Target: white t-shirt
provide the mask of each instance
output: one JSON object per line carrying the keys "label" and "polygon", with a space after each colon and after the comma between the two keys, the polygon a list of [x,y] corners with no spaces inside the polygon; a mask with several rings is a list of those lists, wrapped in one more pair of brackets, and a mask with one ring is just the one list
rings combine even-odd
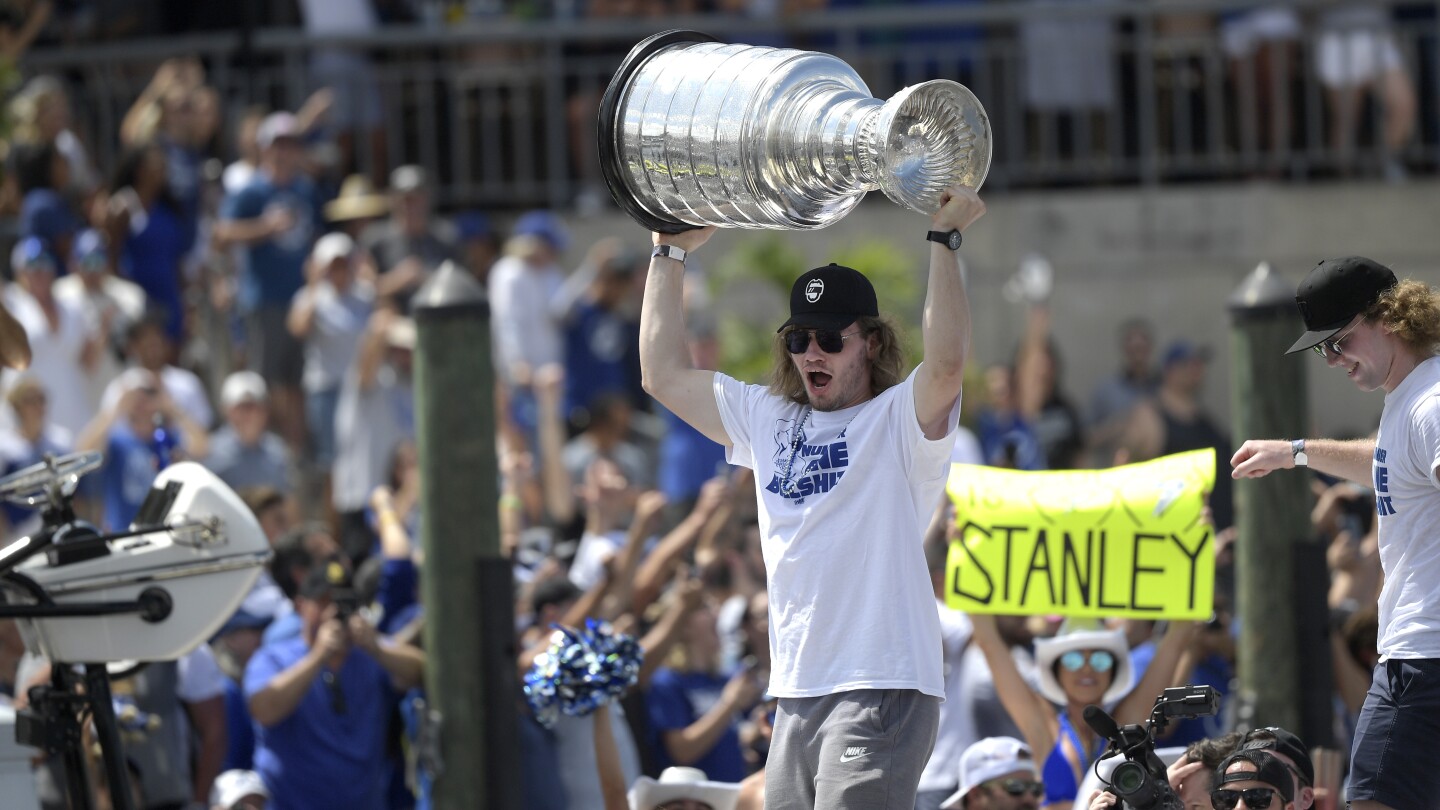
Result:
{"label": "white t-shirt", "polygon": [[[922,535],[944,489],[959,411],[959,396],[948,418],[948,435],[933,442],[925,437],[915,415],[914,372],[904,382],[857,406],[833,412],[814,411],[717,372],[713,390],[730,443],[726,460],[755,470],[760,529],[770,597],[770,639],[773,663],[769,693],[777,697],[816,697],[856,689],[912,689],[944,698],[939,624],[929,572],[922,551]],[[780,493],[797,428],[802,441],[790,471],[789,497]]]}
{"label": "white t-shirt", "polygon": [[488,289],[492,314],[492,333],[499,371],[507,382],[514,382],[514,369],[518,363],[526,363],[532,372],[544,365],[563,362],[564,352],[562,329],[554,314],[554,305],[564,284],[564,275],[558,266],[534,268],[515,256],[501,257],[491,269],[488,279]]}
{"label": "white t-shirt", "polygon": [[81,355],[92,334],[92,328],[79,306],[57,300],[58,321],[53,332],[43,309],[33,296],[14,283],[6,288],[5,303],[14,317],[24,328],[30,343],[32,358],[28,371],[40,382],[48,396],[47,416],[50,421],[64,428],[73,435],[79,435],[94,415],[94,403],[89,400],[88,391],[89,372],[81,365]]}
{"label": "white t-shirt", "polygon": [[941,706],[937,736],[930,758],[921,774],[917,789],[923,792],[955,789],[958,784],[957,764],[965,750],[974,740],[973,719],[964,709],[965,682],[962,663],[973,634],[973,625],[967,613],[950,608],[940,600],[936,599],[942,636],[945,701]]}
{"label": "white t-shirt", "polygon": [[1392,657],[1402,659],[1440,658],[1440,540],[1435,527],[1440,524],[1440,488],[1434,475],[1440,466],[1440,358],[1431,358],[1418,365],[1385,400],[1371,469],[1379,524],[1379,550],[1385,580],[1379,601],[1379,650],[1382,661]]}

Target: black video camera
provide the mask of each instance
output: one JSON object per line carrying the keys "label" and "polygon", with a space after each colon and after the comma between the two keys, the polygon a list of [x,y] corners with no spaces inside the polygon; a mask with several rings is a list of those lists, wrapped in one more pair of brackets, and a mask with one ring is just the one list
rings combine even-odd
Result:
{"label": "black video camera", "polygon": [[1149,719],[1144,726],[1132,724],[1121,727],[1101,708],[1091,705],[1084,709],[1085,722],[1098,734],[1109,741],[1109,747],[1101,759],[1122,755],[1126,759],[1115,767],[1107,784],[1107,791],[1118,797],[1132,810],[1184,810],[1180,800],[1169,785],[1166,766],[1155,753],[1155,736],[1162,731],[1171,719],[1213,715],[1218,711],[1219,694],[1209,685],[1167,688],[1156,701]]}

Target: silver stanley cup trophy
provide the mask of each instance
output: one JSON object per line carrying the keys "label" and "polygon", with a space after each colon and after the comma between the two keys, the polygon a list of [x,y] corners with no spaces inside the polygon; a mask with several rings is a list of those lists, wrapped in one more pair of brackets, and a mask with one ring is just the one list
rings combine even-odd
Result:
{"label": "silver stanley cup trophy", "polygon": [[956,182],[979,189],[990,166],[992,139],[988,116],[972,92],[955,81],[935,80],[908,87],[886,101],[876,99],[848,63],[819,52],[721,43],[700,32],[675,30],[654,35],[636,45],[612,79],[600,104],[599,127],[601,166],[613,198],[626,213],[650,230],[672,233],[703,226],[805,230],[824,228],[848,214],[868,191],[879,187],[895,203],[926,214],[938,210],[941,191]]}

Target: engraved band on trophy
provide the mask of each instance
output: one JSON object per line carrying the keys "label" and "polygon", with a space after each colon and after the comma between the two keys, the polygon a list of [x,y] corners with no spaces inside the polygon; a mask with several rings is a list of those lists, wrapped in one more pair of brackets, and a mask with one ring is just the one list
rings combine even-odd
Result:
{"label": "engraved band on trophy", "polygon": [[903,89],[885,102],[874,98],[857,73],[841,59],[820,52],[722,43],[700,32],[676,30],[654,35],[635,45],[611,81],[599,106],[600,164],[613,198],[626,213],[649,230],[672,233],[712,224],[723,227],[805,230],[827,227],[849,213],[868,191],[878,188],[895,203],[926,214],[938,210],[941,191],[957,182],[978,189],[989,170],[992,142],[988,116],[972,92],[956,81],[932,80]]}

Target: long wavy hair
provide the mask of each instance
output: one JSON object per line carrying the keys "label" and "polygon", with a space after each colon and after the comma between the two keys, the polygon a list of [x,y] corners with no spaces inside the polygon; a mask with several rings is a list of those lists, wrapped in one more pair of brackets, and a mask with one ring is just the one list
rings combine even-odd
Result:
{"label": "long wavy hair", "polygon": [[1440,353],[1440,292],[1423,282],[1407,279],[1384,292],[1376,302],[1369,307],[1365,313],[1366,318],[1376,320],[1387,330],[1413,349],[1428,354]]}
{"label": "long wavy hair", "polygon": [[[870,393],[873,397],[902,381],[905,373],[903,352],[898,331],[890,321],[882,317],[859,317],[855,323],[866,338],[874,335],[878,347],[870,364]],[[784,343],[784,331],[775,335],[772,345],[772,362],[769,390],[775,395],[801,405],[808,405],[809,401],[803,379]]]}

